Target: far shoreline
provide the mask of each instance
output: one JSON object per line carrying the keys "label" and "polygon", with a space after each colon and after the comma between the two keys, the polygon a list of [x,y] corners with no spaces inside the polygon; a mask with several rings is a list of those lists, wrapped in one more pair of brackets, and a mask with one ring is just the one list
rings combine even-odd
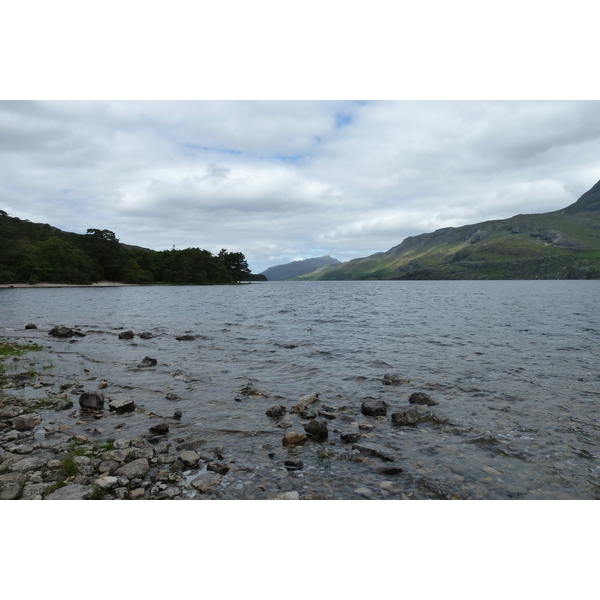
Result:
{"label": "far shoreline", "polygon": [[129,284],[117,282],[103,281],[90,284],[70,284],[48,283],[27,284],[23,283],[5,284],[0,284],[0,288],[23,288],[27,289],[36,288],[52,288],[75,287],[126,287],[139,286],[139,284]]}

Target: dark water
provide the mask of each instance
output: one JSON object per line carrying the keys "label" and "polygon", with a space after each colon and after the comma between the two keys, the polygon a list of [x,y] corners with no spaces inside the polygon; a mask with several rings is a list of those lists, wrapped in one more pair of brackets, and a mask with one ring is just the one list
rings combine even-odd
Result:
{"label": "dark water", "polygon": [[[207,444],[222,446],[225,461],[233,465],[215,497],[227,498],[261,498],[291,490],[335,499],[358,498],[587,499],[600,497],[599,423],[600,379],[600,283],[592,281],[503,282],[271,282],[245,286],[24,289],[0,289],[0,335],[42,341],[49,351],[28,357],[46,366],[44,373],[56,386],[35,393],[54,393],[61,382],[78,380],[92,390],[102,378],[109,382],[107,397],[133,397],[139,410],[127,416],[109,414],[101,421],[102,437],[127,437],[148,431],[149,424],[180,409],[184,418],[170,429],[170,440],[205,439]],[[280,442],[285,432],[303,430],[304,418],[288,416],[293,428],[283,429],[264,412],[276,403],[291,407],[303,396],[318,392],[321,398],[315,409],[330,412],[328,440],[287,450]],[[410,428],[392,424],[389,413],[409,408],[408,396],[422,390],[440,403],[430,408],[433,418]],[[362,441],[386,446],[400,456],[394,464],[404,470],[396,475],[380,473],[380,467],[392,464],[366,455],[339,440],[340,431],[361,431]],[[359,408],[365,398],[384,399],[390,407],[386,418],[363,417]],[[74,343],[48,337],[48,329],[59,324],[80,328],[88,334]],[[153,339],[118,340],[118,331],[152,332]],[[411,379],[409,384],[386,386],[381,380],[389,372]],[[305,462],[302,471],[287,472],[283,462],[292,456]],[[248,381],[267,395],[260,398],[239,395]],[[136,368],[145,355],[158,359],[157,368]],[[27,322],[35,322],[40,330],[32,333],[22,330]],[[192,341],[177,341],[175,337],[188,333],[198,336]],[[64,413],[50,417],[75,426]],[[179,400],[166,400],[168,392],[179,396]]]}

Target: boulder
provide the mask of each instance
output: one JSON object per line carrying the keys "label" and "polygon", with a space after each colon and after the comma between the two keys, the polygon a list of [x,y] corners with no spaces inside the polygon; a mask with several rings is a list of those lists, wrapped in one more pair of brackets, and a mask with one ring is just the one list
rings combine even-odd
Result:
{"label": "boulder", "polygon": [[328,435],[328,429],[326,421],[325,421],[315,419],[308,422],[304,427],[306,433],[314,437],[321,438],[326,438]]}
{"label": "boulder", "polygon": [[157,365],[157,359],[146,356],[142,360],[137,366],[139,367],[137,368],[153,367]]}
{"label": "boulder", "polygon": [[139,334],[139,337],[142,339],[152,339],[153,335],[149,332],[143,332]]}
{"label": "boulder", "polygon": [[141,478],[143,478],[150,468],[148,460],[145,458],[139,458],[128,463],[116,470],[115,475],[125,477],[130,480]]}
{"label": "boulder", "polygon": [[286,414],[287,408],[283,405],[277,405],[268,409],[265,414],[269,417],[273,418],[277,418],[282,416]]}
{"label": "boulder", "polygon": [[79,500],[88,499],[94,491],[92,487],[80,484],[72,484],[60,488],[47,496],[45,500]]}
{"label": "boulder", "polygon": [[126,331],[119,333],[118,338],[120,339],[124,339],[129,340],[134,338],[134,332],[130,330]]}
{"label": "boulder", "polygon": [[362,402],[361,407],[361,411],[363,415],[368,416],[385,416],[387,413],[387,404],[381,400],[376,400],[370,399]]}
{"label": "boulder", "polygon": [[403,411],[397,412],[392,413],[391,418],[394,423],[401,425],[411,425],[417,423],[420,419],[420,415],[417,409],[412,408]]}
{"label": "boulder", "polygon": [[135,410],[135,402],[131,399],[119,398],[121,399],[114,399],[110,400],[109,405],[109,410],[119,413],[124,413],[131,412]]}
{"label": "boulder", "polygon": [[10,473],[6,474],[0,475],[0,500],[14,500],[19,498],[27,479],[23,473]]}
{"label": "boulder", "polygon": [[200,455],[192,450],[188,450],[181,452],[178,458],[184,465],[184,466],[188,468],[192,468],[197,465],[200,459]]}
{"label": "boulder", "polygon": [[36,325],[32,323],[28,323],[25,327],[26,330],[32,330],[37,329],[37,327]]}
{"label": "boulder", "polygon": [[21,432],[26,431],[33,430],[38,422],[36,418],[38,416],[30,413],[17,416],[13,421],[13,425],[16,430]]}
{"label": "boulder", "polygon": [[423,392],[415,392],[410,396],[409,401],[411,404],[422,405],[431,405],[429,406],[440,404],[432,398],[427,394]]}
{"label": "boulder", "polygon": [[79,403],[82,408],[92,409],[99,410],[103,408],[104,404],[104,397],[101,393],[97,392],[85,392],[80,395],[79,399]]}

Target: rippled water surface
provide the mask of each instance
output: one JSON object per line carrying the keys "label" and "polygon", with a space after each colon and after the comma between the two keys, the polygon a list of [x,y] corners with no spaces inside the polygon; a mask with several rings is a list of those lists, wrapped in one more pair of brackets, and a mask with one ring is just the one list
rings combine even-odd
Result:
{"label": "rippled water surface", "polygon": [[[109,382],[107,397],[132,397],[139,409],[128,415],[107,414],[102,421],[103,437],[112,438],[148,432],[148,426],[180,409],[182,421],[171,421],[171,443],[196,439],[222,447],[224,459],[233,467],[214,496],[218,498],[265,498],[278,492],[297,491],[302,495],[336,499],[431,498],[505,499],[596,498],[600,496],[599,425],[600,365],[600,283],[593,281],[495,282],[272,282],[241,286],[0,289],[0,336],[40,341],[48,350],[29,358],[45,365],[45,376],[56,383],[77,380],[93,391],[102,378]],[[280,443],[285,432],[302,431],[307,418],[288,414],[283,420],[266,417],[265,410],[278,403],[291,408],[302,396],[319,392],[319,401],[311,407],[327,414],[329,435],[326,441],[308,440],[304,445],[287,449]],[[425,419],[413,426],[395,426],[389,415],[409,407],[408,398],[415,391],[426,392],[440,404],[419,409]],[[392,464],[343,442],[340,432],[361,432],[363,442],[380,445],[399,455]],[[48,336],[49,329],[59,324],[79,328],[87,334],[73,343]],[[363,416],[361,403],[368,398],[385,400],[389,409],[386,417]],[[152,339],[119,340],[117,333],[124,330],[152,333]],[[386,372],[410,379],[409,384],[383,385]],[[288,472],[283,463],[290,458],[302,459],[304,469]],[[142,369],[136,367],[145,356],[157,358],[157,367]],[[263,396],[244,395],[240,391],[250,382]],[[183,334],[195,335],[194,340],[176,341]],[[36,323],[38,330],[24,331],[28,322]],[[398,474],[384,469],[391,466],[402,468]],[[279,427],[287,419],[291,428]],[[64,413],[54,419],[70,419]]]}

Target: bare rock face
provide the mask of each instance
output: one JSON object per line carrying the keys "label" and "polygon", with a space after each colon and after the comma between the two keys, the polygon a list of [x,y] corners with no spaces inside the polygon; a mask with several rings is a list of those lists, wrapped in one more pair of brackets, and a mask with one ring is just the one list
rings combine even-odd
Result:
{"label": "bare rock face", "polygon": [[104,397],[101,393],[97,392],[85,392],[80,395],[79,399],[79,403],[82,408],[85,408],[99,410],[103,408],[104,404]]}

